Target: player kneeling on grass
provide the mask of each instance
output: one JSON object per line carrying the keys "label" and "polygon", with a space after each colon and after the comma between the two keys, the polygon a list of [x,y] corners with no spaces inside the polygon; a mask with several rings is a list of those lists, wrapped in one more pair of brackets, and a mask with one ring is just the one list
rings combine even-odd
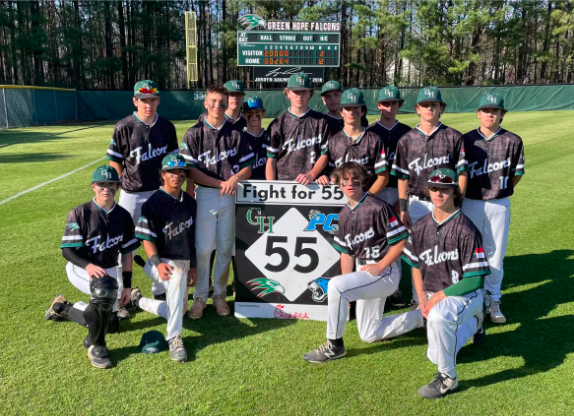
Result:
{"label": "player kneeling on grass", "polygon": [[482,245],[480,232],[460,210],[462,195],[459,189],[458,176],[452,169],[443,168],[433,171],[425,186],[433,204],[433,210],[413,225],[411,236],[404,251],[403,258],[413,267],[413,280],[421,308],[404,315],[408,326],[413,319],[421,326],[423,316],[426,320],[428,343],[427,357],[439,368],[433,381],[419,389],[418,394],[424,398],[432,399],[441,397],[457,389],[456,357],[458,352],[472,336],[474,343],[481,343],[484,339],[483,287],[485,275],[490,273]]}
{"label": "player kneeling on grass", "polygon": [[[394,262],[400,258],[409,233],[390,205],[363,190],[369,179],[366,169],[356,163],[348,162],[341,165],[333,174],[336,182],[348,199],[348,204],[340,211],[338,221],[338,230],[334,240],[334,247],[341,252],[341,263],[342,275],[332,278],[328,285],[328,307],[327,342],[318,348],[305,354],[304,357],[308,362],[319,363],[330,361],[347,355],[343,341],[349,306],[349,302],[356,301],[356,316],[359,335],[363,341],[372,342],[399,335],[414,328],[407,328],[393,316],[383,318],[385,299],[397,290],[401,276]],[[357,272],[353,272],[355,264]]]}
{"label": "player kneeling on grass", "polygon": [[136,230],[136,236],[143,241],[144,248],[149,259],[144,268],[145,273],[151,280],[164,286],[167,294],[166,301],[143,298],[138,288],[134,288],[131,298],[134,303],[142,309],[167,319],[167,339],[172,360],[182,362],[187,360],[187,354],[181,336],[184,307],[188,291],[187,286],[196,280],[195,230],[197,206],[195,200],[181,189],[189,170],[182,155],[172,154],[163,158],[161,173],[162,187],[144,203]]}
{"label": "player kneeling on grass", "polygon": [[[72,320],[88,328],[89,332],[83,346],[88,348],[88,356],[93,366],[99,368],[110,368],[112,364],[108,354],[105,337],[111,325],[118,329],[119,321],[117,317],[118,297],[121,293],[119,302],[124,305],[129,301],[131,289],[132,269],[132,252],[141,245],[135,237],[133,221],[128,211],[115,203],[114,197],[119,188],[119,177],[115,169],[109,166],[100,166],[94,172],[92,178],[92,188],[96,197],[91,201],[81,205],[69,212],[61,246],[63,256],[69,261],[66,267],[69,280],[79,290],[92,296],[88,305],[81,301],[71,305],[61,294],[56,297],[45,314],[46,319],[56,320],[62,318]],[[116,271],[118,257],[121,252],[123,275],[120,283]],[[118,289],[123,286],[123,290]]]}

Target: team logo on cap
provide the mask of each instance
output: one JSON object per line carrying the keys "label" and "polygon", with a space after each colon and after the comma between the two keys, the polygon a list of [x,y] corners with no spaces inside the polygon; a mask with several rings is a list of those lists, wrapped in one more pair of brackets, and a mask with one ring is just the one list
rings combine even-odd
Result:
{"label": "team logo on cap", "polygon": [[357,101],[358,97],[355,95],[351,93],[350,92],[347,96],[350,101]]}
{"label": "team logo on cap", "polygon": [[112,174],[111,173],[108,169],[103,168],[100,170],[100,174],[107,179],[111,179],[112,178]]}
{"label": "team logo on cap", "polygon": [[424,94],[429,97],[433,97],[433,91],[427,88],[424,89]]}
{"label": "team logo on cap", "polygon": [[240,89],[240,86],[238,82],[233,81],[232,83],[231,83],[234,88],[239,89]]}
{"label": "team logo on cap", "polygon": [[304,85],[305,81],[304,77],[298,76],[297,75],[296,80],[300,85]]}
{"label": "team logo on cap", "polygon": [[488,101],[494,104],[498,103],[497,102],[497,101],[496,97],[490,94],[487,94],[487,97],[486,97]]}
{"label": "team logo on cap", "polygon": [[391,91],[387,88],[384,89],[384,93],[387,97],[391,97],[393,96],[393,92]]}
{"label": "team logo on cap", "polygon": [[261,27],[265,29],[267,24],[266,20],[259,16],[254,14],[246,14],[237,21],[244,27],[247,32],[257,27]]}

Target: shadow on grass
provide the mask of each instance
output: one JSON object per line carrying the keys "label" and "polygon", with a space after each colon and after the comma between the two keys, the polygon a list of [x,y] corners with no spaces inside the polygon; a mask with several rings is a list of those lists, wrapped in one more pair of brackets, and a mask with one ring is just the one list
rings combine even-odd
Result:
{"label": "shadow on grass", "polygon": [[72,156],[62,154],[48,153],[25,153],[27,154],[22,154],[0,155],[0,164],[7,163],[13,164],[26,163],[33,163],[46,162],[69,158]]}
{"label": "shadow on grass", "polygon": [[363,343],[364,348],[359,348],[347,349],[347,357],[376,354],[381,353],[381,351],[394,349],[405,348],[427,344],[427,337],[424,329],[417,329],[406,335],[387,340],[371,343]]}
{"label": "shadow on grass", "polygon": [[558,250],[548,253],[509,257],[505,258],[505,287],[510,288],[539,283],[537,287],[504,295],[502,299],[503,311],[507,318],[507,324],[520,324],[515,330],[490,335],[488,329],[485,343],[477,347],[464,347],[459,353],[457,362],[462,363],[469,363],[488,360],[503,356],[510,357],[521,357],[525,363],[519,368],[509,369],[471,380],[462,380],[460,385],[461,389],[480,387],[549,371],[561,365],[568,354],[574,352],[574,334],[571,330],[574,326],[574,316],[570,315],[548,318],[544,318],[559,305],[574,302],[573,284],[574,260],[570,258],[574,255],[574,250]]}
{"label": "shadow on grass", "polygon": [[3,131],[1,140],[0,141],[0,149],[2,149],[14,145],[29,143],[36,143],[54,140],[60,140],[59,136],[69,133],[96,128],[96,127],[107,126],[111,126],[114,124],[109,121],[107,121],[100,123],[92,123],[84,125],[73,125],[67,126],[63,125],[61,126],[62,130],[59,132],[43,132],[33,131],[7,130]]}

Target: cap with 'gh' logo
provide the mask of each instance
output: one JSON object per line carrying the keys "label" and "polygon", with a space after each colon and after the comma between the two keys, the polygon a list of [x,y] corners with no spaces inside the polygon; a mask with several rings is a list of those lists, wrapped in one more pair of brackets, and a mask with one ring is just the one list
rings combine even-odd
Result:
{"label": "cap with 'gh' logo", "polygon": [[291,75],[288,81],[287,88],[292,91],[311,90],[311,81],[308,75],[302,72],[298,73]]}
{"label": "cap with 'gh' logo", "polygon": [[358,88],[352,88],[344,91],[341,100],[341,107],[350,106],[362,106],[366,105],[363,94]]}
{"label": "cap with 'gh' logo", "polygon": [[484,108],[493,108],[498,109],[505,110],[504,105],[504,100],[502,96],[496,93],[487,93],[482,96],[480,101],[479,106],[477,110],[480,110]]}
{"label": "cap with 'gh' logo", "polygon": [[174,170],[176,169],[189,170],[189,167],[186,165],[185,160],[182,156],[177,153],[171,153],[167,155],[162,159],[162,166],[161,170],[164,171]]}
{"label": "cap with 'gh' logo", "polygon": [[404,99],[402,99],[400,91],[396,86],[386,86],[379,91],[378,95],[377,102],[381,102],[394,101],[404,102]]}
{"label": "cap with 'gh' logo", "polygon": [[244,94],[245,88],[243,82],[236,80],[230,80],[224,84],[224,88],[226,88],[227,89],[229,93],[239,93]]}
{"label": "cap with 'gh' logo", "polygon": [[426,185],[430,187],[453,188],[458,188],[458,177],[457,173],[452,170],[448,168],[441,168],[433,171],[430,175]]}
{"label": "cap with 'gh' logo", "polygon": [[336,81],[332,80],[334,81],[329,81],[325,83],[322,87],[322,90],[321,95],[323,95],[328,92],[333,91],[343,91],[343,89],[340,83],[341,82]]}
{"label": "cap with 'gh' logo", "polygon": [[92,183],[99,182],[108,182],[119,183],[119,176],[116,170],[112,167],[108,165],[104,165],[97,167],[92,176]]}
{"label": "cap with 'gh' logo", "polygon": [[432,86],[428,87],[425,87],[420,90],[417,97],[417,104],[428,102],[440,102],[446,107],[447,103],[443,101],[440,90],[437,87]]}
{"label": "cap with 'gh' logo", "polygon": [[243,103],[242,110],[244,113],[248,111],[255,110],[260,110],[264,111],[265,109],[263,104],[263,100],[258,96],[251,96],[246,99]]}
{"label": "cap with 'gh' logo", "polygon": [[134,97],[140,99],[159,97],[160,95],[157,85],[154,81],[148,80],[143,80],[136,83],[134,87]]}
{"label": "cap with 'gh' logo", "polygon": [[139,347],[142,352],[148,354],[156,353],[165,350],[168,346],[163,334],[157,331],[149,331],[143,334]]}

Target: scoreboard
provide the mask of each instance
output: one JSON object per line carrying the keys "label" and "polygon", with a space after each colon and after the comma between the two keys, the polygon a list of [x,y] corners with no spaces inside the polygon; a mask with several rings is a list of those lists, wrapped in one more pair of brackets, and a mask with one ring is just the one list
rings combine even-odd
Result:
{"label": "scoreboard", "polygon": [[340,32],[333,32],[303,31],[299,32],[291,31],[237,31],[237,46],[238,66],[277,66],[340,67]]}

